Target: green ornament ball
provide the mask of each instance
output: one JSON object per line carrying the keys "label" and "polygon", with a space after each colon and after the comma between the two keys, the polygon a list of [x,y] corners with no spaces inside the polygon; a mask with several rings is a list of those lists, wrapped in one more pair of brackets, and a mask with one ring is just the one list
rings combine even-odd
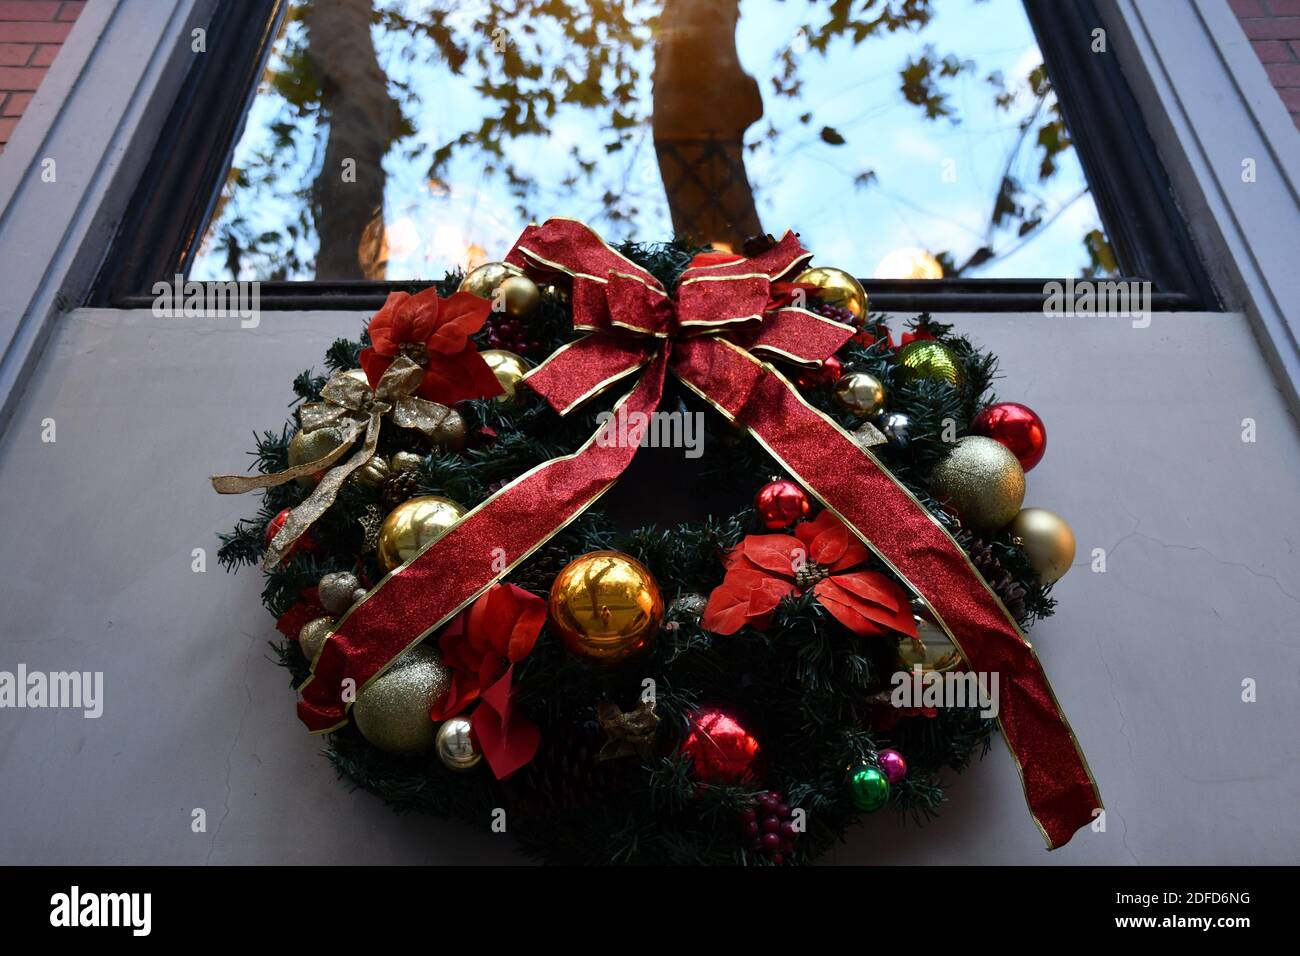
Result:
{"label": "green ornament ball", "polygon": [[849,783],[851,799],[855,807],[864,812],[875,812],[889,800],[890,786],[885,774],[876,767],[862,765],[853,771]]}

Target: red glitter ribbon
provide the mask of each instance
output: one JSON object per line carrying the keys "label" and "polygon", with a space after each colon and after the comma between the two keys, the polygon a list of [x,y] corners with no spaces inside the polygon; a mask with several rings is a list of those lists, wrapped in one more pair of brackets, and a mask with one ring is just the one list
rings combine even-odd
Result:
{"label": "red glitter ribbon", "polygon": [[635,385],[615,406],[614,418],[574,454],[542,463],[479,505],[442,537],[386,578],[342,618],[322,648],[299,704],[299,716],[316,733],[341,727],[357,690],[457,613],[593,503],[624,471],[638,447],[595,440],[606,428],[629,435],[629,416],[657,408],[668,372],[754,437],[926,602],[974,672],[999,674],[999,723],[1022,777],[1029,808],[1051,848],[1063,844],[1101,808],[1100,795],[1031,646],[953,538],[875,458],[823,413],[809,405],[783,376],[759,357],[764,353],[809,366],[825,361],[855,334],[854,328],[787,304],[787,278],[811,258],[791,233],[758,257],[689,268],[672,297],[653,276],[612,249],[584,224],[556,218],[526,230],[506,259],[539,279],[564,281],[570,286],[575,328],[592,333],[558,350],[527,377],[526,382],[562,415],[624,377],[644,369]]}

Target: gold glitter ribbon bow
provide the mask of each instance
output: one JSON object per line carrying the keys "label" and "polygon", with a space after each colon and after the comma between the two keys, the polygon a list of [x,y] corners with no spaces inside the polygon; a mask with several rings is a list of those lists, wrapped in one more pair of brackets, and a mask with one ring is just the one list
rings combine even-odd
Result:
{"label": "gold glitter ribbon bow", "polygon": [[[298,413],[303,433],[329,427],[341,430],[342,442],[323,457],[273,474],[255,475],[220,475],[210,478],[215,491],[222,494],[240,494],[257,489],[273,487],[322,471],[326,472],[307,499],[293,509],[269,545],[262,562],[263,570],[276,566],[314,522],[331,506],[348,476],[375,455],[383,417],[387,417],[397,426],[415,429],[431,438],[452,412],[445,406],[413,395],[424,375],[423,368],[406,356],[399,356],[383,375],[375,389],[347,372],[336,372],[321,390],[321,401],[305,404]],[[362,434],[363,446],[343,463],[336,465]]]}

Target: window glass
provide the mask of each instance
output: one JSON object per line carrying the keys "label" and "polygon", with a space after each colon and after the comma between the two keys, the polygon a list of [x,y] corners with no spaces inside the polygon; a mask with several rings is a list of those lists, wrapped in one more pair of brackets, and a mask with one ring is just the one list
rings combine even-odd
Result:
{"label": "window glass", "polygon": [[197,279],[398,280],[440,277],[446,269],[501,257],[525,224],[559,214],[585,220],[612,241],[683,236],[734,249],[749,235],[795,228],[821,261],[876,278],[1039,277],[1112,273],[1114,259],[1020,0],[446,0],[300,0],[289,7],[191,273]]}

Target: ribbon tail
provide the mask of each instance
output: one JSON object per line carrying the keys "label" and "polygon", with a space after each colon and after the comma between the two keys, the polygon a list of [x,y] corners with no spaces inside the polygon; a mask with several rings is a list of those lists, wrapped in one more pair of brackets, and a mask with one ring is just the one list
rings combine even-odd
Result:
{"label": "ribbon tail", "polygon": [[361,429],[361,425],[354,425],[345,435],[345,440],[326,455],[318,459],[271,474],[243,475],[217,475],[210,478],[214,490],[221,494],[242,494],[250,491],[278,486],[301,477],[312,475],[327,469],[340,459],[349,449]]}
{"label": "ribbon tail", "polygon": [[[347,709],[360,691],[400,656],[443,625],[586,510],[617,480],[639,449],[633,444],[598,441],[609,426],[604,423],[575,453],[543,463],[518,478],[478,506],[410,561],[390,573],[361,601],[344,614],[324,644],[307,681],[300,686],[299,717],[315,734],[333,731],[347,722]],[[625,425],[630,414],[652,412],[661,399],[667,366],[666,352],[659,353],[632,390],[614,406],[614,420]]]}
{"label": "ribbon tail", "polygon": [[[276,567],[297,541],[332,504],[347,477],[375,454],[380,430],[380,412],[374,411],[365,427],[365,440],[362,448],[342,464],[329,469],[307,498],[292,510],[268,547],[261,564],[263,571]],[[361,426],[355,425],[347,441],[341,447],[344,451],[351,446]]]}
{"label": "ribbon tail", "polygon": [[809,405],[786,379],[736,344],[710,337],[681,343],[675,351],[673,370],[687,387],[746,429],[818,499],[838,517],[932,608],[937,619],[975,673],[999,675],[999,725],[1020,773],[1030,811],[1051,849],[1065,844],[1078,829],[1091,823],[1103,803],[1090,771],[1032,647],[958,545],[933,516],[868,452],[821,412]]}

